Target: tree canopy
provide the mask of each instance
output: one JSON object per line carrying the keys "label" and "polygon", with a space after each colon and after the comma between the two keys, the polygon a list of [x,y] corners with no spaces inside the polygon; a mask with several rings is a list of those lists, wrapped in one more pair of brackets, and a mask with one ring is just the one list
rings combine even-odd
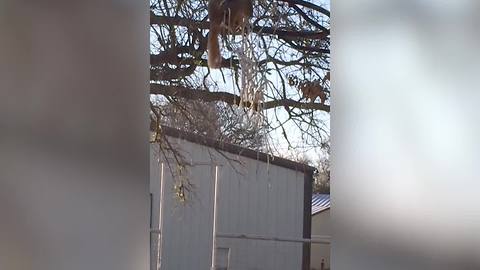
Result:
{"label": "tree canopy", "polygon": [[[209,28],[207,0],[150,0],[150,30],[151,34],[150,59],[151,126],[158,132],[160,123],[227,140],[234,143],[250,147],[268,144],[268,138],[278,136],[290,147],[295,147],[299,137],[304,145],[320,148],[328,148],[329,138],[328,118],[330,110],[330,91],[329,82],[330,60],[330,13],[326,6],[318,1],[288,0],[269,1],[265,0],[255,0],[250,26],[246,33],[225,33],[221,39],[222,60],[220,70],[209,70],[207,63],[207,37]],[[327,96],[326,100],[308,100],[302,95],[307,87],[317,87]],[[243,97],[244,89],[253,85],[261,97],[248,99]]]}

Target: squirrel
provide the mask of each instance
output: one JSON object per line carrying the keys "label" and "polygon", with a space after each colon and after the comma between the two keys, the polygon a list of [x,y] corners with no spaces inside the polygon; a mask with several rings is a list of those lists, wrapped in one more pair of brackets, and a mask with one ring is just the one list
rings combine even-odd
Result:
{"label": "squirrel", "polygon": [[218,37],[222,30],[225,29],[230,32],[234,32],[240,29],[243,29],[253,14],[253,7],[252,0],[209,0],[208,7],[208,15],[210,23],[208,37],[207,49],[208,57],[208,66],[215,69],[220,67],[222,58],[220,52]]}

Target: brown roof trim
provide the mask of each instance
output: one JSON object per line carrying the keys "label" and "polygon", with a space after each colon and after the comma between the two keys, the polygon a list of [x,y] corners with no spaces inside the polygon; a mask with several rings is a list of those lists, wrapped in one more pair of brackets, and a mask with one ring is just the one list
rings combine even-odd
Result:
{"label": "brown roof trim", "polygon": [[284,158],[278,157],[268,154],[243,147],[236,145],[212,139],[205,136],[188,132],[162,125],[161,127],[162,133],[167,136],[186,140],[195,143],[203,145],[214,148],[219,150],[238,155],[261,161],[282,167],[288,168],[293,170],[307,172],[312,172],[317,169],[313,167],[302,163],[292,161]]}
{"label": "brown roof trim", "polygon": [[[312,218],[311,211],[312,205],[313,179],[313,171],[309,171],[304,174],[304,204],[303,227],[303,238],[311,239],[311,226]],[[311,252],[311,247],[309,243],[304,243],[302,247],[302,270],[310,270]]]}

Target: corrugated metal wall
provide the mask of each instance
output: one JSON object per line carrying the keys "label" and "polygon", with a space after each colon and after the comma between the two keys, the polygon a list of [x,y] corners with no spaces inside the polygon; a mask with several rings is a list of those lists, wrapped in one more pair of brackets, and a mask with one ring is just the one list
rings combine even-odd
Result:
{"label": "corrugated metal wall", "polygon": [[[215,166],[219,166],[219,185],[218,224],[217,233],[238,233],[280,237],[302,238],[303,222],[303,211],[304,173],[259,161],[226,153],[228,157],[241,161],[241,165],[234,162],[230,163],[214,149],[178,139],[171,139],[179,144],[184,151],[182,153],[187,160],[195,165],[188,170],[187,177],[194,186],[189,199],[184,205],[175,198],[172,176],[164,161],[164,173],[162,178],[159,172],[160,167],[158,162],[152,162],[152,178],[161,178],[165,183],[165,187],[161,260],[161,270],[210,270],[211,256],[213,216],[213,186],[215,174]],[[237,270],[251,269],[274,270],[287,270],[301,269],[302,261],[302,244],[294,243],[231,239],[217,239],[218,248],[230,248],[230,269]],[[152,179],[152,189],[154,203],[158,203],[160,181]],[[155,213],[158,214],[158,207],[154,207]],[[217,256],[223,256],[220,251]]]}

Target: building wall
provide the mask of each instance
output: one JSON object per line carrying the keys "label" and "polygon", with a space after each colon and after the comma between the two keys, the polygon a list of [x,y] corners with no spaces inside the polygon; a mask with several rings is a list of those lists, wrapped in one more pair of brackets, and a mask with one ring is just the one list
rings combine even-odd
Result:
{"label": "building wall", "polygon": [[[323,211],[312,216],[312,238],[315,239],[315,235],[331,236],[331,228],[330,209],[328,209]],[[325,269],[330,269],[330,245],[322,244],[312,244],[311,249],[311,268],[317,270],[321,269],[321,262],[323,257],[325,263],[324,265]]]}
{"label": "building wall", "polygon": [[[303,230],[303,201],[304,179],[303,173],[248,158],[225,153],[230,158],[241,162],[229,162],[214,149],[178,139],[172,139],[182,148],[185,159],[194,164],[187,172],[187,177],[193,186],[186,203],[181,203],[174,195],[174,185],[172,175],[164,159],[164,174],[159,176],[165,182],[164,211],[162,224],[163,230],[160,253],[161,257],[161,270],[173,270],[210,269],[211,260],[213,213],[213,197],[215,173],[215,166],[219,165],[218,170],[218,225],[217,232],[268,236],[301,238]],[[249,269],[282,270],[302,269],[302,244],[296,243],[273,242],[233,239],[218,239],[218,247],[223,249],[218,252],[219,260],[226,260],[229,249],[229,269]],[[158,162],[152,170],[158,172],[160,168]],[[152,192],[156,198],[159,192],[156,187]]]}

